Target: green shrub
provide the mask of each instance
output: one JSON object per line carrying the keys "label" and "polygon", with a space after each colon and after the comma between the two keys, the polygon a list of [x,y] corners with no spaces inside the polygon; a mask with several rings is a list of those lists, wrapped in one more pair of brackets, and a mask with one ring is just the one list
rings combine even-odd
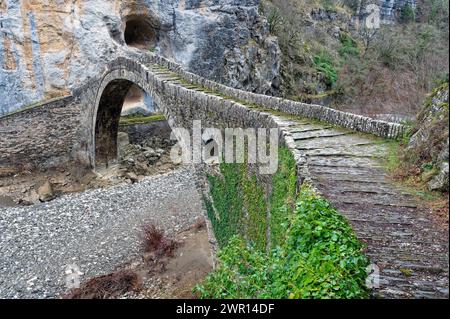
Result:
{"label": "green shrub", "polygon": [[279,30],[283,22],[282,16],[281,16],[280,12],[276,8],[272,8],[269,13],[267,18],[269,29],[269,33],[272,34],[276,34]]}
{"label": "green shrub", "polygon": [[266,290],[266,286],[269,281],[268,265],[271,261],[267,257],[265,253],[246,243],[246,242],[241,236],[234,236],[229,240],[229,244],[217,254],[220,261],[220,266],[210,273],[202,285],[197,285],[193,290],[203,298],[228,299],[228,298],[245,299],[254,297],[258,297]]}
{"label": "green shrub", "polygon": [[342,0],[343,4],[346,6],[350,9],[351,9],[352,13],[355,14],[357,13],[360,5],[360,0]]}
{"label": "green shrub", "polygon": [[202,285],[197,285],[194,290],[203,298],[274,298],[278,299],[293,298],[364,298],[368,296],[368,292],[365,286],[367,260],[362,251],[362,246],[355,236],[351,228],[341,215],[324,199],[315,194],[309,187],[303,187],[295,212],[287,228],[287,236],[285,242],[275,248],[269,253],[262,252],[238,236],[233,237],[228,244],[218,255],[220,263],[218,268],[209,274]]}
{"label": "green shrub", "polygon": [[359,56],[360,54],[360,50],[356,42],[350,35],[346,33],[342,33],[340,37],[341,47],[339,51],[340,55],[344,57],[349,56]]}
{"label": "green shrub", "polygon": [[321,53],[315,56],[313,60],[316,67],[316,70],[324,75],[328,85],[332,86],[336,83],[337,79],[337,71],[333,64],[333,62],[330,56],[324,51],[321,52]]}
{"label": "green shrub", "polygon": [[416,16],[416,14],[415,10],[413,6],[409,4],[405,4],[401,9],[400,20],[402,23],[409,23],[414,21]]}
{"label": "green shrub", "polygon": [[[365,286],[367,259],[362,253],[362,246],[355,236],[352,229],[342,216],[323,198],[318,196],[308,188],[304,188],[302,192],[292,224],[288,232],[287,241],[283,250],[283,267],[276,276],[282,283],[280,288],[289,292],[289,298],[358,298],[365,297],[367,292]],[[283,269],[289,269],[291,274],[287,276],[283,273]]]}

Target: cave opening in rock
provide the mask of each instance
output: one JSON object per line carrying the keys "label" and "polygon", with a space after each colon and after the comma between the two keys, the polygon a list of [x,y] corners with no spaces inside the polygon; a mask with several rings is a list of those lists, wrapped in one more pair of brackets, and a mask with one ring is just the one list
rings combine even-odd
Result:
{"label": "cave opening in rock", "polygon": [[151,22],[145,17],[135,17],[127,19],[126,23],[124,35],[125,41],[128,46],[137,48],[141,49],[150,50],[154,48],[156,44],[157,40],[157,33]]}

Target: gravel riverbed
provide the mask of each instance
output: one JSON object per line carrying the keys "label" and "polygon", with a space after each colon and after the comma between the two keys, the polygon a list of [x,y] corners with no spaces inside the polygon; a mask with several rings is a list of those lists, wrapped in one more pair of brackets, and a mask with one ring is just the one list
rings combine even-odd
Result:
{"label": "gravel riverbed", "polygon": [[119,266],[138,256],[140,249],[142,225],[152,223],[163,229],[170,235],[192,226],[198,218],[204,216],[200,195],[195,187],[195,175],[190,169],[182,169],[167,174],[149,177],[139,183],[86,191],[82,193],[65,195],[51,202],[27,207],[0,208],[0,298],[56,298],[66,290],[67,266],[78,267],[81,273],[81,280],[111,272]]}

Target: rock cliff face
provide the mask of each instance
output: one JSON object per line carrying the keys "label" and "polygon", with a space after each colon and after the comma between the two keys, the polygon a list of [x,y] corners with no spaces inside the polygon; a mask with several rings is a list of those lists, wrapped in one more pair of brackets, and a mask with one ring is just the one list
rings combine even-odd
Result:
{"label": "rock cliff face", "polygon": [[448,125],[449,117],[449,91],[448,82],[432,93],[427,102],[425,107],[419,115],[411,137],[407,151],[411,154],[410,156],[419,162],[428,182],[428,188],[432,190],[449,192],[449,129]]}
{"label": "rock cliff face", "polygon": [[418,1],[416,0],[361,0],[361,5],[360,7],[361,13],[364,12],[364,8],[365,8],[370,4],[376,4],[380,7],[381,21],[384,23],[393,23],[400,18],[403,10],[406,6],[410,6],[415,9],[417,7]]}
{"label": "rock cliff face", "polygon": [[55,0],[0,0],[0,114],[9,112],[37,101],[69,93],[71,89],[80,85],[88,78],[97,74],[101,66],[126,50],[151,50],[185,65],[190,70],[217,81],[236,87],[261,93],[274,94],[278,91],[280,54],[276,38],[269,36],[265,19],[258,13],[259,0]]}

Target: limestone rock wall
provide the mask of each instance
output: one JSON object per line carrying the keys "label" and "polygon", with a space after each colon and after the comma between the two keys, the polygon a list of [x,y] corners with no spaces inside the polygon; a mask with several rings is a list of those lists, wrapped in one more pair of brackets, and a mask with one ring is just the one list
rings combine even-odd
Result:
{"label": "limestone rock wall", "polygon": [[363,9],[369,4],[376,4],[380,6],[381,19],[383,23],[394,23],[400,17],[402,10],[406,5],[410,5],[414,8],[416,8],[418,4],[418,0],[361,0],[361,13],[365,12]]}
{"label": "limestone rock wall", "polygon": [[[0,0],[0,114],[4,114],[41,100],[67,94],[98,73],[100,67],[118,56],[124,55],[122,51],[152,50],[181,64],[192,71],[222,83],[260,93],[277,94],[280,54],[276,39],[268,35],[266,22],[258,13],[259,0],[55,0]],[[149,30],[138,29],[141,33],[153,35],[152,47],[138,48],[127,46],[125,35],[127,21],[140,20]]]}

